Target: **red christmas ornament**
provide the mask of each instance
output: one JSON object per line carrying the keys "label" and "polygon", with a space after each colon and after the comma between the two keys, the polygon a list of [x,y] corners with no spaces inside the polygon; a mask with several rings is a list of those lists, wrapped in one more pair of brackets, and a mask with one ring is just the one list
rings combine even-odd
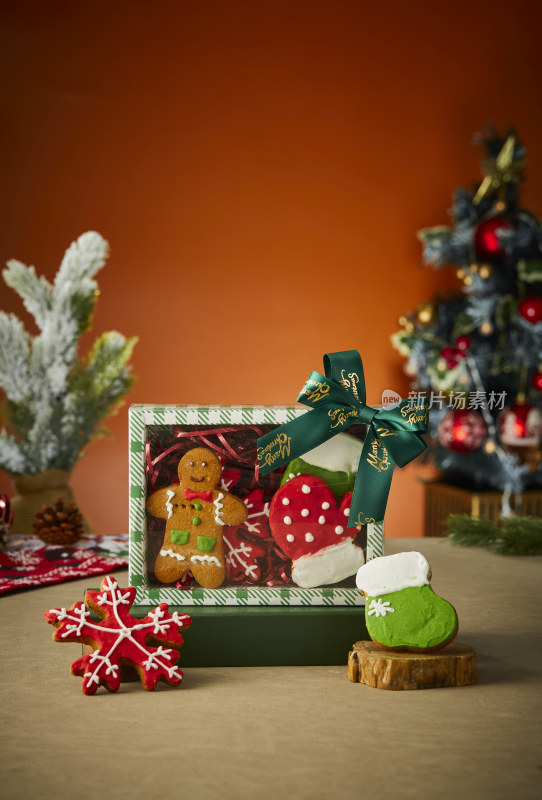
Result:
{"label": "red christmas ornament", "polygon": [[13,519],[13,510],[7,495],[0,493],[0,548],[4,548],[8,542],[8,538]]}
{"label": "red christmas ornament", "polygon": [[542,439],[542,413],[539,408],[529,403],[518,402],[508,407],[505,407],[499,415],[497,422],[500,438],[504,445],[515,447],[531,447],[539,444]]}
{"label": "red christmas ornament", "polygon": [[8,533],[10,528],[13,521],[13,510],[10,503],[9,499],[6,494],[0,492],[0,529],[5,528]]}
{"label": "red christmas ornament", "polygon": [[531,324],[536,324],[542,320],[542,297],[536,296],[532,296],[524,299],[518,305],[518,311],[521,317]]}
{"label": "red christmas ornament", "polygon": [[440,353],[440,357],[444,359],[449,369],[452,369],[458,366],[459,362],[464,359],[466,354],[458,347],[443,347]]}
{"label": "red christmas ornament", "polygon": [[474,236],[474,246],[477,254],[480,260],[489,259],[499,259],[504,258],[505,253],[498,235],[499,231],[503,231],[513,230],[512,224],[505,218],[501,216],[496,216],[481,222],[476,229]]}
{"label": "red christmas ornament", "polygon": [[532,375],[531,381],[533,388],[538,391],[542,393],[542,372],[539,367],[539,370]]}
{"label": "red christmas ornament", "polygon": [[454,452],[461,453],[471,452],[479,448],[486,436],[486,426],[480,413],[474,410],[466,409],[453,409],[444,416],[438,427],[438,437],[441,444]]}
{"label": "red christmas ornament", "polygon": [[466,335],[462,335],[457,338],[455,342],[457,348],[464,354],[470,349],[471,345],[471,338]]}

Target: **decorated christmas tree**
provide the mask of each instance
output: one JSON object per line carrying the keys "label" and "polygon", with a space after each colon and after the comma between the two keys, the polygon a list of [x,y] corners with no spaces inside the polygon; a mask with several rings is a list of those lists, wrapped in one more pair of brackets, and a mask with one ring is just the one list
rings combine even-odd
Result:
{"label": "decorated christmas tree", "polygon": [[413,379],[411,395],[414,404],[419,393],[429,398],[429,452],[446,482],[476,491],[497,490],[503,492],[502,514],[510,513],[512,496],[531,488],[542,488],[542,230],[540,221],[520,205],[519,192],[526,152],[513,130],[501,137],[491,128],[480,139],[488,154],[482,162],[483,180],[473,189],[455,190],[451,225],[430,228],[420,231],[425,263],[436,269],[453,266],[463,286],[433,298],[399,319],[402,330],[392,336],[393,345],[408,359],[404,371]]}

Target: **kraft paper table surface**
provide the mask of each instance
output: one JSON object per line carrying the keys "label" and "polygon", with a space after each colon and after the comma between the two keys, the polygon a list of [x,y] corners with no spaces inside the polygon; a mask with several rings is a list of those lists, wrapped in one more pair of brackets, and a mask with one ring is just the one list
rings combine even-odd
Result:
{"label": "kraft paper table surface", "polygon": [[[79,644],[55,644],[42,614],[51,607],[68,606],[81,597],[89,579],[14,594],[1,599],[2,621],[2,727],[0,797],[7,800],[85,798],[238,798],[430,798],[517,799],[542,797],[542,557],[504,557],[479,549],[455,548],[440,539],[400,539],[386,541],[386,554],[417,549],[425,554],[433,569],[433,588],[456,606],[460,621],[459,641],[474,645],[478,655],[479,683],[471,687],[392,692],[348,682],[346,666],[185,669],[185,683],[175,690],[162,685],[156,692],[145,692],[138,683],[123,684],[115,696],[102,689],[93,698],[82,695],[80,678],[70,676],[70,663],[81,653]],[[127,572],[114,573],[121,586],[127,583]]]}

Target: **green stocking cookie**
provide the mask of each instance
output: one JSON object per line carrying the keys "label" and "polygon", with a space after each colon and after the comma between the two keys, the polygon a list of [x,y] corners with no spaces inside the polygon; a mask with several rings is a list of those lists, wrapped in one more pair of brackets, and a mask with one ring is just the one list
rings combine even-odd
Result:
{"label": "green stocking cookie", "polygon": [[430,585],[431,566],[420,552],[406,552],[390,556],[377,558],[368,562],[357,571],[356,585],[366,597],[365,615],[367,629],[371,639],[382,647],[399,650],[428,651],[442,648],[456,636],[458,628],[457,614],[453,606],[434,592]]}

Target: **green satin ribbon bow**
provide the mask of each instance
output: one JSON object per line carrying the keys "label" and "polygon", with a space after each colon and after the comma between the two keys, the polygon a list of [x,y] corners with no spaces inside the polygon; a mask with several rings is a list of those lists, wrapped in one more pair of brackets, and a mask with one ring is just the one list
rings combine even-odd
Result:
{"label": "green satin ribbon bow", "polygon": [[325,376],[313,370],[297,400],[313,410],[259,438],[257,444],[259,466],[262,473],[266,474],[311,450],[356,423],[366,423],[368,428],[360,459],[348,523],[348,528],[383,519],[394,465],[402,467],[422,453],[426,446],[421,435],[426,429],[428,412],[425,397],[418,401],[406,400],[392,407],[376,409],[366,405],[366,390],[361,356],[356,350],[349,350],[324,355]]}

